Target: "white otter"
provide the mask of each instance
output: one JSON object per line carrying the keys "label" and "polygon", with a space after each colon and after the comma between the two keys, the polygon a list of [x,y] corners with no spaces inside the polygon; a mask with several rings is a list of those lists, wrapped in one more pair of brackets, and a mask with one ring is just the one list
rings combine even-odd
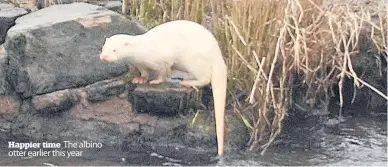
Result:
{"label": "white otter", "polygon": [[[131,36],[133,35],[120,34],[114,35],[106,39],[99,59],[109,62],[125,59],[134,67],[139,71],[141,76],[133,79],[133,83],[139,84],[149,82],[151,84],[158,84],[165,81],[170,76],[172,68],[190,73],[196,78],[192,80],[184,80],[179,83],[186,87],[201,87],[211,83],[213,94],[216,124],[216,128],[218,151],[218,155],[223,155],[224,147],[224,123],[227,80],[227,68],[217,41],[211,32],[201,25],[194,22],[183,20],[169,22],[156,26],[144,34]],[[158,72],[156,79],[149,81],[150,71]]]}

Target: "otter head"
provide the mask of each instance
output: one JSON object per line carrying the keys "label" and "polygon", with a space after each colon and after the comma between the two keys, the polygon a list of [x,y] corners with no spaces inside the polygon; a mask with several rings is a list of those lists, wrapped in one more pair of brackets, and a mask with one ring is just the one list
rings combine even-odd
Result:
{"label": "otter head", "polygon": [[118,35],[114,35],[108,38],[106,38],[105,42],[102,48],[102,51],[100,55],[100,59],[103,61],[109,62],[116,61],[123,58],[127,56],[129,56],[128,49],[127,47],[130,45],[131,40],[131,36],[127,35],[119,34]]}

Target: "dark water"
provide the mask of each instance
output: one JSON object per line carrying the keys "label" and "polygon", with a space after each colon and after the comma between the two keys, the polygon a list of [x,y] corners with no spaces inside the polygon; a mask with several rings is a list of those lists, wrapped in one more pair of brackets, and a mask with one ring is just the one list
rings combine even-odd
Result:
{"label": "dark water", "polygon": [[151,165],[156,166],[193,165],[229,165],[247,166],[270,165],[306,165],[335,166],[339,165],[352,166],[387,166],[387,114],[382,115],[366,116],[358,116],[328,119],[320,117],[308,119],[304,121],[290,120],[287,124],[293,127],[284,127],[283,133],[275,143],[275,145],[269,149],[264,156],[243,151],[230,153],[227,152],[225,158],[221,161],[214,161],[212,153],[188,150],[184,148],[174,147],[163,147],[133,150],[128,152],[122,152],[120,148],[107,147],[103,147],[99,149],[85,149],[82,156],[66,158],[67,157],[38,157],[28,158],[12,157],[8,156],[9,149],[6,141],[1,141],[0,152],[0,166],[7,165],[40,165],[70,165],[74,166],[79,165],[113,165],[117,166],[124,165]]}

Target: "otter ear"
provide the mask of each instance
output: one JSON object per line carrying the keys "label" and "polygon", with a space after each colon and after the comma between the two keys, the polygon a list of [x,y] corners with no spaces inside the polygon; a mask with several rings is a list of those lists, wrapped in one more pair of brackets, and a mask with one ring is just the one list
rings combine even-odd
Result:
{"label": "otter ear", "polygon": [[109,39],[110,38],[105,38],[105,39],[104,43],[108,43],[107,42]]}

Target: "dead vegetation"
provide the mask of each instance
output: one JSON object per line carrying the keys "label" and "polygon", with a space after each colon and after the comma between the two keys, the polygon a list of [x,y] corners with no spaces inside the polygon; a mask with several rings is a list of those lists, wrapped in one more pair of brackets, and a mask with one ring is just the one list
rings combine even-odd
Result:
{"label": "dead vegetation", "polygon": [[[228,78],[229,96],[235,112],[240,114],[247,127],[251,130],[251,138],[248,144],[251,150],[261,149],[262,154],[282,130],[282,122],[285,117],[287,109],[293,104],[292,97],[292,88],[295,76],[302,76],[301,84],[308,86],[304,100],[313,107],[319,100],[328,101],[332,84],[337,84],[342,93],[342,85],[345,77],[353,78],[355,87],[366,86],[384,98],[388,100],[388,96],[361,79],[353,69],[352,58],[359,55],[360,36],[365,35],[373,41],[373,49],[377,52],[386,52],[388,47],[387,23],[388,5],[384,0],[364,1],[316,0],[128,0],[128,5],[124,9],[129,11],[129,15],[137,19],[150,28],[164,22],[180,19],[192,20],[204,25],[215,34],[223,51],[228,67]],[[238,89],[248,93],[245,104],[240,103],[235,96]]]}

